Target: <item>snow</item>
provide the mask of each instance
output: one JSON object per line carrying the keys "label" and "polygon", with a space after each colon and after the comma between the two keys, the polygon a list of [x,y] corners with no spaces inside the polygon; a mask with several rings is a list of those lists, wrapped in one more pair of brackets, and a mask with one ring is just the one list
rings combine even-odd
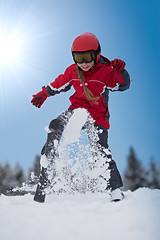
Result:
{"label": "snow", "polygon": [[110,197],[107,192],[105,193],[92,192],[68,194],[70,193],[53,194],[47,195],[45,203],[38,203],[33,201],[33,195],[29,194],[22,196],[10,196],[0,195],[0,236],[2,240],[8,240],[12,239],[19,240],[21,239],[26,240],[30,239],[31,240],[52,240],[76,240],[96,240],[98,239],[105,240],[109,239],[114,240],[160,240],[159,224],[160,220],[160,190],[151,190],[147,188],[141,188],[133,192],[129,191],[125,192],[125,198],[122,202],[112,203],[110,201]]}
{"label": "snow", "polygon": [[8,240],[12,239],[19,240],[45,240],[65,240],[91,240],[89,239],[95,240],[99,239],[104,240],[108,239],[113,240],[160,240],[160,234],[159,226],[160,218],[160,190],[152,190],[145,188],[141,188],[133,192],[129,191],[125,192],[125,198],[123,201],[111,204],[109,195],[104,193],[92,193],[69,195],[71,194],[48,195],[45,203],[38,203],[33,201],[33,196],[29,194],[22,196],[7,196],[1,195],[0,200],[0,235],[2,240]]}
{"label": "snow", "polygon": [[[92,146],[92,151],[95,151],[98,161],[93,160],[90,147],[89,142],[85,140],[86,136],[86,132],[82,130],[85,123],[90,124],[90,128],[89,130],[91,135],[94,139],[99,140],[96,130],[92,124],[94,121],[89,114],[86,109],[81,108],[75,109],[68,122],[64,130],[59,144],[54,139],[54,146],[57,154],[53,161],[51,165],[49,163],[48,177],[51,181],[52,188],[47,190],[48,192],[53,191],[57,193],[63,191],[70,193],[73,191],[77,190],[80,192],[90,191],[91,189],[95,191],[103,191],[107,186],[107,182],[110,178],[110,171],[108,168],[109,164],[106,163],[106,157],[102,156],[98,151],[97,145]],[[43,154],[40,160],[41,166],[46,168],[48,164],[48,159]],[[105,149],[107,153],[111,154],[108,149]],[[44,129],[49,132],[47,127]],[[98,176],[102,176],[101,178]]]}
{"label": "snow", "polygon": [[[61,142],[59,148],[59,152],[60,150],[62,151],[66,146],[67,145],[77,141],[77,140],[81,135],[81,130],[86,121],[89,116],[89,115],[86,109],[80,108],[76,109],[75,109],[73,114],[70,119],[66,127],[65,128],[63,133]],[[74,133],[73,131],[74,128]]]}

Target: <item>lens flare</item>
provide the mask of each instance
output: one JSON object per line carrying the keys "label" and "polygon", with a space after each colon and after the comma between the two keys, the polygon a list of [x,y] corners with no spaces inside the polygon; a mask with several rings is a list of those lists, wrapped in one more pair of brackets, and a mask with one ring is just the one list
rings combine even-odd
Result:
{"label": "lens flare", "polygon": [[20,48],[20,44],[18,40],[19,39],[12,35],[7,36],[3,35],[0,35],[0,63],[3,62],[7,63],[12,62],[18,57],[18,55]]}

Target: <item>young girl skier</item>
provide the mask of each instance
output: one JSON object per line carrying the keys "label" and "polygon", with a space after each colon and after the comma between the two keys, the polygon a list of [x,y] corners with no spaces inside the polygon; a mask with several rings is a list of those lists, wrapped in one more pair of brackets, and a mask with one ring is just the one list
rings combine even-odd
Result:
{"label": "young girl skier", "polygon": [[[101,156],[105,159],[104,166],[105,169],[110,170],[110,179],[106,181],[106,189],[111,189],[111,201],[118,201],[123,199],[124,195],[120,188],[123,186],[122,179],[108,147],[108,137],[109,121],[108,98],[109,90],[114,91],[123,91],[129,88],[130,84],[130,77],[128,73],[124,68],[125,64],[122,60],[118,59],[111,61],[101,55],[101,48],[98,40],[94,34],[87,32],[77,37],[73,42],[72,47],[72,55],[75,63],[68,67],[63,74],[59,75],[54,81],[45,87],[42,87],[42,90],[32,97],[31,103],[39,109],[47,98],[56,94],[68,91],[73,85],[75,92],[70,98],[71,104],[68,109],[55,119],[50,122],[49,127],[49,131],[46,143],[41,152],[41,162],[42,164],[44,159],[48,161],[48,166],[54,159],[56,155],[57,145],[55,141],[59,143],[65,127],[73,114],[75,109],[80,108],[86,109],[94,121],[89,122],[89,119],[84,126],[86,130],[91,147],[93,158],[95,162],[98,161],[97,156]],[[45,165],[41,164],[41,171],[37,188],[34,198],[35,201],[40,202],[45,202],[45,190],[50,183],[48,176],[48,167]],[[94,134],[97,134],[97,138],[93,137],[93,128],[94,130]]]}

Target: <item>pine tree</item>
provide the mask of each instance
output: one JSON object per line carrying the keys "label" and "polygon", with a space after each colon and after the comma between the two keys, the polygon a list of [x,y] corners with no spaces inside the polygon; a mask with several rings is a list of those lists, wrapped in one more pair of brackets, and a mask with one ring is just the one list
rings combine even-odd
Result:
{"label": "pine tree", "polygon": [[33,183],[31,184],[36,184],[38,180],[40,173],[40,157],[41,156],[37,155],[34,162],[33,167],[32,167],[29,169],[28,178],[29,181]]}
{"label": "pine tree", "polygon": [[41,156],[37,155],[34,162],[33,166],[30,171],[35,173],[33,174],[38,177],[39,177],[40,173],[40,157]]}
{"label": "pine tree", "polygon": [[153,159],[153,157],[150,162],[150,164],[147,176],[148,176],[147,179],[148,183],[148,187],[152,189],[160,189],[160,172],[158,168],[157,168],[155,163]]}
{"label": "pine tree", "polygon": [[0,164],[0,193],[2,194],[6,194],[8,195],[12,194],[12,189],[16,187],[21,186],[22,182],[25,181],[25,177],[22,169],[17,165],[13,168],[12,169],[8,163],[5,164]]}
{"label": "pine tree", "polygon": [[22,184],[24,185],[20,188],[18,189],[24,193],[29,193],[33,194],[35,192],[36,186],[38,182],[40,173],[40,156],[36,156],[33,166],[33,167],[30,168],[27,175],[27,181]]}
{"label": "pine tree", "polygon": [[[22,184],[13,189],[12,194],[17,195],[23,195],[29,193],[34,194],[36,187],[36,186],[38,182],[40,171],[40,157],[38,156],[36,156],[33,166],[33,167],[29,169],[26,179],[25,179],[26,181],[21,182]],[[19,170],[16,168],[15,174],[17,178],[22,180],[21,172],[16,170]]]}
{"label": "pine tree", "polygon": [[1,164],[0,169],[0,189],[1,193],[6,194],[7,192],[8,189],[9,191],[12,187],[12,178],[13,180],[12,170],[7,162],[6,164],[2,165],[4,164]]}
{"label": "pine tree", "polygon": [[0,162],[0,194],[4,193],[2,194],[4,194],[6,190],[6,184],[5,180],[6,176],[6,172],[4,167]]}
{"label": "pine tree", "polygon": [[140,187],[145,187],[147,186],[146,177],[146,172],[142,165],[140,161],[137,157],[133,148],[130,148],[130,152],[129,152],[127,164],[127,168],[125,172],[124,179],[124,187],[126,190],[129,189],[132,191],[133,191],[139,188]]}

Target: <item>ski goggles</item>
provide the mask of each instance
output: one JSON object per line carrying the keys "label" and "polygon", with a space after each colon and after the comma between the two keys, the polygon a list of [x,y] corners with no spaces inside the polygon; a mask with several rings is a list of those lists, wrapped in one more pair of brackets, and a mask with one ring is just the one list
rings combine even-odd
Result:
{"label": "ski goggles", "polygon": [[91,51],[87,52],[73,52],[73,56],[74,60],[76,63],[80,63],[80,64],[84,62],[87,63],[88,63],[92,62],[95,58],[95,53],[94,51]]}

